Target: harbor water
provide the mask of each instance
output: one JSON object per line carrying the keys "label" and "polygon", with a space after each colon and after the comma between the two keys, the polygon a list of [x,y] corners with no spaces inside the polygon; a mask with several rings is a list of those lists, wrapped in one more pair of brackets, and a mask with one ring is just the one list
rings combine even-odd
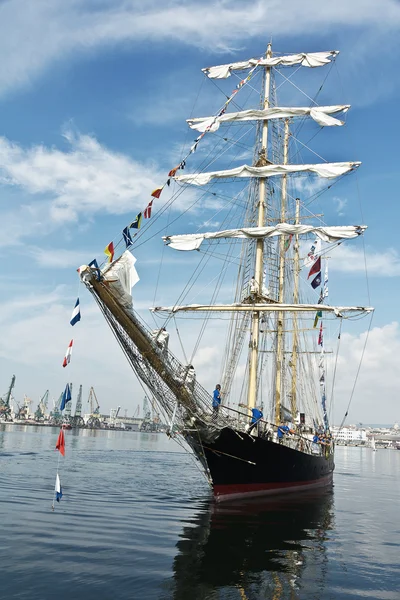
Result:
{"label": "harbor water", "polygon": [[54,451],[58,428],[1,424],[0,429],[0,532],[1,598],[25,600],[112,600],[228,600],[285,599],[346,600],[363,598],[389,600],[400,599],[400,518],[400,451],[342,447],[336,448],[336,466],[333,490],[327,493],[298,495],[289,501],[278,498],[215,505],[211,498],[208,484],[195,459],[163,434],[93,430],[66,431],[66,456],[60,460],[59,470],[63,492],[62,501],[51,508],[59,452]]}

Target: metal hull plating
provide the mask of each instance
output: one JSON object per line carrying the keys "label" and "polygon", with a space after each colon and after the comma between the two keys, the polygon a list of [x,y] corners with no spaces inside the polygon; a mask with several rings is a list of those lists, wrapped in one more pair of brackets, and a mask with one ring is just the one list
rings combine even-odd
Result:
{"label": "metal hull plating", "polygon": [[219,501],[254,496],[291,493],[331,485],[333,476],[334,464],[333,453],[327,456],[311,455],[296,449],[259,437],[254,437],[239,431],[229,428],[224,428],[216,439],[212,442],[202,439],[200,446],[199,438],[191,440],[191,444],[199,458],[205,460],[212,479],[215,499]]}

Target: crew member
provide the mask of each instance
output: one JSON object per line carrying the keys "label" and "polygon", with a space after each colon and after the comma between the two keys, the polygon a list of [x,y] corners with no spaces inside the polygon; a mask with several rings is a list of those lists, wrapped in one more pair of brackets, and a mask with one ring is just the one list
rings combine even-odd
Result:
{"label": "crew member", "polygon": [[212,408],[213,406],[213,418],[216,419],[218,415],[219,409],[221,402],[221,396],[220,392],[221,388],[220,384],[217,384],[215,389],[213,393]]}
{"label": "crew member", "polygon": [[263,418],[263,414],[261,410],[261,408],[256,408],[256,407],[251,409],[252,413],[252,417],[250,425],[247,433],[251,434],[250,433],[253,429],[257,427],[258,430],[258,428],[259,420]]}

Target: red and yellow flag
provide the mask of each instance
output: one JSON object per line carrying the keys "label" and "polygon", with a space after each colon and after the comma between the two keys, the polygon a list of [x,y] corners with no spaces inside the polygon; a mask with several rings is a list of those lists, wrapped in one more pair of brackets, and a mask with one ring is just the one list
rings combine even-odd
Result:
{"label": "red and yellow flag", "polygon": [[160,196],[163,188],[158,188],[154,190],[151,194],[151,196],[158,199]]}
{"label": "red and yellow flag", "polygon": [[113,242],[110,242],[106,248],[105,248],[104,252],[107,256],[108,257],[108,261],[110,264],[113,260],[114,256],[114,249]]}

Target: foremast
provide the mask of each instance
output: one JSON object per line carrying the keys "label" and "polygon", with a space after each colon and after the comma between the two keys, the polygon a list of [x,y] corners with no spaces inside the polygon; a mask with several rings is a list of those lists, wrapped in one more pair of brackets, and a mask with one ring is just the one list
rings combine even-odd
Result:
{"label": "foremast", "polygon": [[[251,335],[249,357],[249,379],[247,405],[250,410],[256,406],[258,386],[257,384],[258,370],[259,344],[260,314],[258,311],[252,313],[251,322]],[[264,248],[264,239],[258,239],[256,243],[255,272],[254,276],[256,284],[256,297],[259,297],[263,291]],[[258,206],[258,213],[257,224],[259,228],[265,226],[266,212],[265,196],[266,192],[266,178],[260,178],[259,183]],[[263,120],[262,131],[260,158],[267,162],[268,150],[268,120]],[[269,108],[270,102],[270,89],[271,67],[265,67],[265,74],[263,108],[265,109]],[[272,47],[270,42],[267,47],[266,58],[272,58]]]}

